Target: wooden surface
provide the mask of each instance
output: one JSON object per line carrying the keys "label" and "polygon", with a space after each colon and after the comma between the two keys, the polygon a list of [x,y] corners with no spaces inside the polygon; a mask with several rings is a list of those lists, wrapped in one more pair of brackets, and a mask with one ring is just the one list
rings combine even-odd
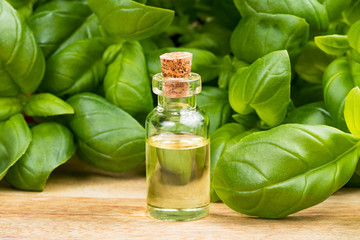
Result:
{"label": "wooden surface", "polygon": [[11,189],[4,181],[0,185],[0,239],[7,239],[307,239],[360,239],[360,189],[345,189],[341,190],[322,203],[281,220],[266,220],[242,215],[233,211],[222,203],[211,204],[211,214],[207,217],[198,221],[176,223],[164,222],[150,218],[147,214],[145,209],[146,187],[144,175],[139,170],[124,174],[110,174],[99,171],[77,160],[71,162],[62,166],[53,173],[50,178],[44,192],[27,192]]}

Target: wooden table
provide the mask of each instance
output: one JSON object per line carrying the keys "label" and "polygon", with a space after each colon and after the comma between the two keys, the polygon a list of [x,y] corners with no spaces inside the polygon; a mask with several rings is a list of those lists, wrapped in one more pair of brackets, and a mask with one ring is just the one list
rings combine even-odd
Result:
{"label": "wooden table", "polygon": [[342,189],[324,202],[314,207],[302,211],[280,220],[267,220],[250,217],[234,212],[222,203],[211,204],[211,212],[209,216],[198,221],[176,223],[159,221],[151,218],[147,215],[145,207],[146,189],[145,178],[142,169],[127,173],[119,174],[109,174],[95,169],[77,160],[73,160],[59,168],[51,175],[44,192],[28,192],[11,189],[6,183],[0,184],[1,191],[0,200],[0,239],[8,239],[98,239],[242,239],[342,239],[360,239],[360,189]]}

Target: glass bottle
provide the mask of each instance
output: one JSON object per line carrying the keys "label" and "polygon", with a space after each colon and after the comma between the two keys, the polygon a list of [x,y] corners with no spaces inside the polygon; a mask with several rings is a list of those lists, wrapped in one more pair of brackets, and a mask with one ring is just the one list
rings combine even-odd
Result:
{"label": "glass bottle", "polygon": [[152,81],[153,87],[153,92],[158,95],[158,105],[148,116],[146,122],[146,168],[147,190],[147,208],[150,215],[155,218],[170,221],[186,221],[198,219],[207,215],[209,211],[210,195],[210,166],[209,135],[208,131],[209,125],[209,119],[196,105],[196,94],[201,92],[201,76],[191,72],[191,53],[178,52],[165,54],[160,57],[162,65],[162,73],[155,74]]}

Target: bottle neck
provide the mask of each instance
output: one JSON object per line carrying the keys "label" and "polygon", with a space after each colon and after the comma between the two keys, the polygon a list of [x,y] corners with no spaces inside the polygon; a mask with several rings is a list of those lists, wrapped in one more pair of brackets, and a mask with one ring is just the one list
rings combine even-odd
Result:
{"label": "bottle neck", "polygon": [[186,97],[172,98],[159,95],[158,96],[158,108],[170,111],[179,111],[182,109],[186,108],[191,109],[195,109],[196,107],[196,95],[194,95]]}

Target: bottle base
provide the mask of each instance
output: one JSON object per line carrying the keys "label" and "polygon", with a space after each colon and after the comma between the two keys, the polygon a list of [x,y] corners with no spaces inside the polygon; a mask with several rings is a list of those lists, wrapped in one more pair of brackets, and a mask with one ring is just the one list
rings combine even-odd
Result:
{"label": "bottle base", "polygon": [[165,221],[190,221],[199,219],[204,217],[208,215],[209,211],[209,205],[204,206],[196,208],[176,209],[161,208],[148,205],[147,208],[149,215],[157,219]]}

